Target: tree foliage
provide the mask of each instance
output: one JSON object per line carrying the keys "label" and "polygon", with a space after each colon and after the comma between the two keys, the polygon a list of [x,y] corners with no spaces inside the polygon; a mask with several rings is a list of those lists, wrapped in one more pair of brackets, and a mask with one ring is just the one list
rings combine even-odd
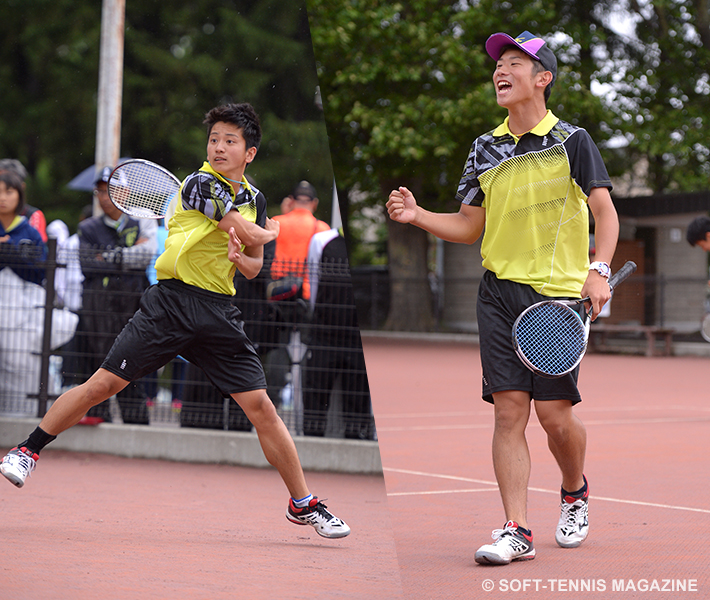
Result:
{"label": "tree foliage", "polygon": [[[186,3],[180,0],[126,0],[121,156],[148,157],[183,177],[200,165],[205,155],[206,138],[202,121],[205,111],[225,100],[250,101],[260,114],[264,136],[258,157],[248,170],[275,208],[301,178],[312,181],[322,198],[329,198],[332,187],[332,170],[322,112],[314,100],[318,85],[304,0],[198,0]],[[7,0],[0,27],[0,74],[4,89],[0,101],[0,157],[18,157],[29,170],[28,193],[30,202],[42,208],[49,219],[62,218],[72,225],[88,199],[85,193],[68,190],[65,183],[94,162],[101,13],[101,2],[90,0]],[[329,202],[321,202],[322,218],[329,219]]]}
{"label": "tree foliage", "polygon": [[[497,106],[491,80],[494,64],[483,48],[488,36],[500,30],[514,35],[528,29],[546,38],[558,57],[558,78],[548,106],[561,118],[586,128],[601,149],[612,178],[623,174],[644,159],[649,164],[645,183],[657,192],[706,188],[710,164],[707,140],[702,138],[710,92],[708,8],[706,0],[621,0],[584,3],[552,0],[517,3],[498,0],[460,0],[454,4],[430,0],[411,0],[390,3],[379,0],[309,0],[309,17],[336,177],[339,186],[370,191],[369,201],[382,206],[390,189],[396,185],[410,185],[423,205],[434,210],[458,210],[453,196],[471,142],[479,135],[495,127],[507,114]],[[398,261],[410,251],[418,256],[425,241],[409,227],[409,233],[394,235],[397,224],[388,223],[390,273],[393,280],[426,279],[426,264]],[[411,298],[393,296],[392,314],[401,314],[400,326],[412,327]]]}

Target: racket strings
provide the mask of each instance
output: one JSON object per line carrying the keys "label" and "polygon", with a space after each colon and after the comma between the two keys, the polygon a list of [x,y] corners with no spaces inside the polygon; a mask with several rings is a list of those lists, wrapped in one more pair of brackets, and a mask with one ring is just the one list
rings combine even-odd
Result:
{"label": "racket strings", "polygon": [[586,329],[580,317],[573,310],[555,303],[546,303],[534,307],[523,315],[518,323],[516,331],[516,341],[520,350],[531,364],[538,370],[549,375],[558,375],[569,371],[575,367],[580,357],[586,349],[587,338]]}
{"label": "racket strings", "polygon": [[170,201],[178,191],[180,185],[171,175],[156,167],[142,163],[125,163],[117,168],[113,173],[108,185],[111,200],[123,211],[134,216],[164,216]]}

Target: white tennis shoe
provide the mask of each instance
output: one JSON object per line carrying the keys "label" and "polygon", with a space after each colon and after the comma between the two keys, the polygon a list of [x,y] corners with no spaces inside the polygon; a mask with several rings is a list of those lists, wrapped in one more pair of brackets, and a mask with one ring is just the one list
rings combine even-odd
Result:
{"label": "white tennis shoe", "polygon": [[534,558],[536,553],[534,548],[532,535],[527,535],[518,529],[518,524],[513,521],[508,521],[503,529],[497,529],[492,532],[494,543],[481,546],[475,554],[475,561],[480,564],[488,564],[499,565],[508,564],[515,560],[530,560]]}
{"label": "white tennis shoe", "polygon": [[22,488],[27,478],[35,468],[38,455],[28,450],[24,447],[20,448],[16,447],[9,451],[4,457],[0,466],[0,473],[18,488]]}
{"label": "white tennis shoe", "polygon": [[299,508],[294,505],[293,500],[289,500],[289,505],[286,515],[287,519],[293,523],[300,525],[311,525],[320,536],[328,538],[341,538],[350,534],[350,527],[343,521],[328,511],[326,506],[315,497],[314,497],[306,508]]}
{"label": "white tennis shoe", "polygon": [[579,546],[587,537],[589,532],[588,511],[588,490],[583,498],[574,498],[570,496],[564,496],[561,500],[561,513],[556,532],[555,538],[558,545],[564,548],[574,548]]}

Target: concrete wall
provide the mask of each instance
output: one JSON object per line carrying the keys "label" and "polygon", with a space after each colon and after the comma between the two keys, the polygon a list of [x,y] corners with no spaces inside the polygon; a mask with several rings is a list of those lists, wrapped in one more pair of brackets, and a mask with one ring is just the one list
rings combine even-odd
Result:
{"label": "concrete wall", "polygon": [[[270,467],[263,455],[257,436],[253,433],[103,423],[97,426],[76,425],[63,433],[47,448],[83,452],[111,454],[131,458],[146,458],[199,463],[217,463],[253,467]],[[382,474],[378,442],[340,439],[295,436],[294,439],[304,470],[349,473]],[[16,419],[0,417],[0,447],[8,449],[21,442],[39,423],[39,419]]]}

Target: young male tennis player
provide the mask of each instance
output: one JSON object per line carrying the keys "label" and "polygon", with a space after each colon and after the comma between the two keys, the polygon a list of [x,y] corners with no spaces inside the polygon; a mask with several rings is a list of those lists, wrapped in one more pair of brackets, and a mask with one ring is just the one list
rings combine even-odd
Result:
{"label": "young male tennis player", "polygon": [[30,436],[5,456],[0,467],[0,472],[19,488],[35,467],[40,451],[60,433],[77,423],[91,407],[119,392],[130,382],[156,370],[179,354],[202,369],[216,387],[236,400],[254,426],[266,458],[278,471],[291,495],[286,516],[293,523],[313,526],[320,536],[332,538],[348,536],[350,529],[344,522],[330,513],[308,489],[294,442],[267,394],[265,377],[258,355],[244,332],[239,310],[231,304],[235,268],[251,279],[259,273],[263,260],[263,245],[277,237],[280,226],[266,217],[266,201],[262,193],[248,183],[244,175],[247,165],[254,160],[262,137],[259,118],[251,105],[244,103],[219,106],[209,111],[204,122],[208,126],[207,162],[183,182],[176,211],[170,222],[165,251],[156,261],[158,283],[145,292],[139,309],[117,338],[102,365],[89,380],[59,397]]}
{"label": "young male tennis player", "polygon": [[[588,486],[583,474],[587,432],[571,407],[581,400],[577,387],[578,370],[560,379],[545,379],[531,373],[518,358],[511,342],[511,328],[517,316],[528,306],[547,297],[591,298],[594,319],[611,296],[607,282],[618,237],[618,218],[609,193],[612,186],[599,152],[586,131],[556,118],[545,106],[557,73],[557,60],[545,41],[526,31],[516,38],[503,33],[493,34],[486,42],[486,51],[496,62],[493,79],[498,104],[508,110],[508,116],[501,125],[474,140],[456,195],[462,204],[458,213],[438,214],[423,210],[404,186],[391,192],[387,206],[391,219],[418,226],[447,241],[472,244],[484,230],[481,249],[485,273],[479,288],[477,310],[483,377],[483,399],[494,404],[493,463],[506,517],[505,527],[493,531],[494,542],[480,547],[474,558],[480,564],[507,564],[513,560],[534,559],[533,537],[527,521],[527,489],[530,472],[530,458],[525,432],[534,398],[536,414],[547,435],[548,445],[562,472],[561,514],[555,537],[561,547],[577,547],[588,535]],[[589,264],[589,207],[595,219],[596,262]]]}

